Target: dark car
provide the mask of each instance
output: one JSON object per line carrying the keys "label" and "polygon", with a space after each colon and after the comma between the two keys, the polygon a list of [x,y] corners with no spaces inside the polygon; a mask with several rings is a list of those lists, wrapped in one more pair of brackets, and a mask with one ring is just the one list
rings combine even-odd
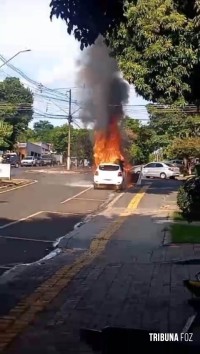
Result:
{"label": "dark car", "polygon": [[40,160],[40,165],[45,166],[52,166],[56,165],[56,158],[55,160],[54,156],[46,154],[45,155],[41,155]]}
{"label": "dark car", "polygon": [[16,154],[7,154],[3,156],[3,158],[2,163],[9,164],[13,167],[18,168],[20,165],[20,159],[18,155]]}

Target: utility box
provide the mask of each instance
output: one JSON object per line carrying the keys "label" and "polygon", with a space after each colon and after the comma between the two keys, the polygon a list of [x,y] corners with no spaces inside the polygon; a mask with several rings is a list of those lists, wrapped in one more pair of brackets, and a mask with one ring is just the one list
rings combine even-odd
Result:
{"label": "utility box", "polygon": [[10,179],[11,177],[11,165],[9,164],[4,164],[0,163],[0,179]]}

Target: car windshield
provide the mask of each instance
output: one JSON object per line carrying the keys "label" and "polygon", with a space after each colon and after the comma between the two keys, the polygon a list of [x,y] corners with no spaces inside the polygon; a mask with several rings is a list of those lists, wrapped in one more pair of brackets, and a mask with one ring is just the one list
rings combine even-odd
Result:
{"label": "car windshield", "polygon": [[170,167],[173,167],[173,165],[169,163],[166,163],[164,164]]}
{"label": "car windshield", "polygon": [[32,160],[34,158],[30,156],[28,156],[24,158],[27,160]]}
{"label": "car windshield", "polygon": [[100,165],[99,168],[99,170],[104,171],[115,171],[119,170],[119,166],[117,165]]}

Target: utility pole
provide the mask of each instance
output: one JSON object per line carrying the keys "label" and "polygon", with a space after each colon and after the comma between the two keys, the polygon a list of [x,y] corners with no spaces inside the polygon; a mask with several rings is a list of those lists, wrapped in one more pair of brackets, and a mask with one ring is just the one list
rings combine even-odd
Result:
{"label": "utility pole", "polygon": [[72,121],[71,106],[72,105],[71,98],[71,88],[69,91],[69,106],[68,123],[68,139],[67,156],[67,170],[70,170],[71,164],[71,125]]}

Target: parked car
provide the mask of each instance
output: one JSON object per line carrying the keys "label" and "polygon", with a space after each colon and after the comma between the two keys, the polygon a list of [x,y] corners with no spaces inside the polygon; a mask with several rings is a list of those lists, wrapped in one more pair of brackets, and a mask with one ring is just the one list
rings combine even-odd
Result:
{"label": "parked car", "polygon": [[37,166],[44,166],[44,165],[43,161],[41,157],[37,157],[37,163],[36,161]]}
{"label": "parked car", "polygon": [[180,169],[177,167],[175,167],[168,163],[158,162],[152,162],[143,166],[142,173],[144,177],[155,177],[164,179],[169,178],[174,178],[180,175]]}
{"label": "parked car", "polygon": [[40,161],[41,165],[44,166],[53,166],[57,164],[56,158],[52,155],[46,154],[42,155],[41,154]]}
{"label": "parked car", "polygon": [[25,158],[21,160],[21,165],[22,167],[27,166],[36,166],[37,164],[37,159],[33,156],[26,156]]}
{"label": "parked car", "polygon": [[106,163],[101,163],[97,168],[94,175],[94,189],[97,189],[99,186],[104,185],[111,186],[115,186],[116,189],[123,189],[125,184],[125,173],[122,168],[123,167],[118,164]]}
{"label": "parked car", "polygon": [[133,168],[131,168],[131,172],[134,173],[139,174],[141,171],[142,165],[136,165],[138,166],[133,166]]}
{"label": "parked car", "polygon": [[171,160],[167,162],[176,167],[182,167],[183,165],[183,160],[182,160],[174,159],[176,160]]}
{"label": "parked car", "polygon": [[10,166],[13,167],[18,168],[20,165],[20,160],[19,156],[15,153],[8,153],[4,155],[2,161],[2,163],[8,164],[12,165]]}

